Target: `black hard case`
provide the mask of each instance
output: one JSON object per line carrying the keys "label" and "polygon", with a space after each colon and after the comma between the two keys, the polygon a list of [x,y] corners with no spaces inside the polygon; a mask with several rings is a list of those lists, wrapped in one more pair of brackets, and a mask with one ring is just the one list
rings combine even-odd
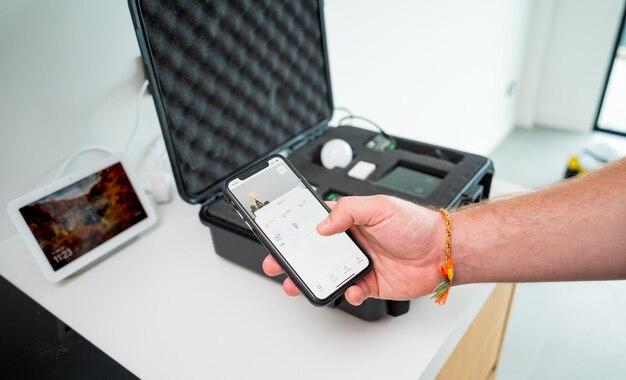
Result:
{"label": "black hard case", "polygon": [[[328,124],[332,116],[333,106],[323,16],[323,0],[284,1],[278,0],[251,1],[247,0],[129,0],[129,5],[147,75],[179,193],[186,202],[201,204],[200,219],[210,230],[216,252],[221,256],[261,274],[261,263],[267,252],[220,193],[222,181],[235,171],[258,162],[267,155],[287,150],[291,152],[289,159],[317,190],[320,194],[367,195],[383,193],[438,207],[450,207],[488,197],[493,173],[493,163],[484,157],[396,137],[398,149],[384,152],[368,149],[364,145],[378,133],[354,127],[330,128]],[[420,198],[373,184],[398,164],[442,178],[440,185],[428,197]],[[319,153],[324,143],[333,138],[347,140],[354,149],[354,162],[362,160],[378,165],[366,182],[347,176],[350,167],[328,170],[319,163]],[[331,305],[365,320],[376,320],[388,315],[397,316],[409,311],[409,302],[369,299],[358,307],[351,306],[341,297]]]}

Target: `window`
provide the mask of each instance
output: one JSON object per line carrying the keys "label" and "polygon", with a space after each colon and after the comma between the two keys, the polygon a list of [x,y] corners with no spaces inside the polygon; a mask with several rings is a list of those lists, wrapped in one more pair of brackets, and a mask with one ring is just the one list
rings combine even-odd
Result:
{"label": "window", "polygon": [[626,9],[625,11],[614,51],[614,57],[607,78],[594,129],[618,134],[626,136],[626,26],[625,22],[626,18]]}

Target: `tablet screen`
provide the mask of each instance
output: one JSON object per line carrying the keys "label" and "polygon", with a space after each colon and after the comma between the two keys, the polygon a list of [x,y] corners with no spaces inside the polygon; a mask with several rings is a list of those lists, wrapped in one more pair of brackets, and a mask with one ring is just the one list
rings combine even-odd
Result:
{"label": "tablet screen", "polygon": [[58,270],[108,240],[147,218],[147,214],[142,205],[121,163],[117,163],[94,174],[88,176],[57,191],[19,209],[22,216],[53,269]]}

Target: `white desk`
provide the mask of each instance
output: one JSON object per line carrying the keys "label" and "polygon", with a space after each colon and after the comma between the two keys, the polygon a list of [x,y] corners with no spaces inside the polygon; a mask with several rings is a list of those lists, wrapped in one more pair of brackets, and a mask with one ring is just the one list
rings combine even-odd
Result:
{"label": "white desk", "polygon": [[[0,244],[0,274],[142,379],[272,378],[327,379],[341,378],[380,379],[432,378],[436,375],[494,288],[493,284],[470,285],[454,288],[446,306],[437,306],[428,297],[413,301],[409,313],[396,318],[388,317],[376,322],[365,322],[339,310],[312,307],[303,297],[288,298],[276,283],[225,260],[214,253],[209,230],[198,221],[198,207],[176,201],[159,209],[160,223],[155,229],[129,246],[85,272],[60,284],[51,284],[44,279],[27,249],[17,236]],[[520,190],[515,186],[495,180],[491,196]]]}

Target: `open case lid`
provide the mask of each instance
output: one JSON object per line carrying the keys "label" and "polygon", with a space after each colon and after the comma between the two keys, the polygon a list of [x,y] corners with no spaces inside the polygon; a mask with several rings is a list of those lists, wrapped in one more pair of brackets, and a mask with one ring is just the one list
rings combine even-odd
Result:
{"label": "open case lid", "polygon": [[288,147],[307,134],[325,126],[331,118],[333,107],[325,37],[322,0],[283,1],[279,0],[130,0],[129,4],[155,104],[179,192],[182,198],[191,203],[203,202],[217,193],[223,180],[230,174],[272,153]]}

